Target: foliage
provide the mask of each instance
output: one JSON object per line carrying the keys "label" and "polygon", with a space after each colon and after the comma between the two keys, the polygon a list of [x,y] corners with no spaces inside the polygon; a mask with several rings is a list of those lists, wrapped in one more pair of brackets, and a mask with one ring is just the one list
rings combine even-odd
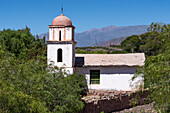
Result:
{"label": "foliage", "polygon": [[84,50],[78,49],[76,49],[76,53],[79,54],[86,54],[88,53]]}
{"label": "foliage", "polygon": [[164,52],[166,49],[166,41],[169,41],[170,39],[170,24],[168,24],[152,23],[148,29],[148,32],[145,33],[140,35],[140,36],[133,35],[129,37],[127,37],[123,42],[122,40],[121,46],[124,50],[125,51],[132,52],[130,53],[137,52],[144,52],[146,56],[158,55],[160,53]]}
{"label": "foliage", "polygon": [[151,96],[152,98],[155,102],[157,106],[161,111],[166,109],[170,103],[170,74],[170,57],[169,52],[170,54],[170,50],[165,53],[157,55],[158,56],[153,56],[149,58],[146,60],[146,64],[144,70],[145,86],[149,88],[150,89],[152,94]]}
{"label": "foliage", "polygon": [[37,59],[37,55],[40,60],[40,57],[42,61],[46,63],[47,61],[47,46],[45,42],[45,37],[42,38],[44,39],[39,39],[38,35],[37,37],[36,35],[36,40],[32,43],[31,48],[28,49],[28,52],[22,52],[24,53],[20,54],[20,58],[22,55],[22,58],[32,59],[34,59],[32,58]]}
{"label": "foliage", "polygon": [[62,69],[59,70],[56,68],[49,67],[50,72],[52,72],[53,73],[49,76],[47,78],[45,89],[49,91],[48,92],[46,95],[42,96],[47,103],[50,108],[50,110],[54,112],[57,112],[66,113],[64,112],[71,113],[80,111],[83,107],[84,105],[82,101],[81,100],[80,96],[81,92],[86,87],[86,80],[84,75],[80,75],[74,74],[70,75],[65,72],[64,73]]}
{"label": "foliage", "polygon": [[[38,90],[33,90],[37,84],[36,84],[33,89],[31,86],[32,84],[30,80],[31,79],[29,74],[32,73],[31,69],[36,69],[32,67],[26,70],[27,69],[23,69],[22,70],[23,66],[29,66],[27,65],[22,65],[24,64],[18,65],[18,62],[20,61],[15,60],[15,56],[12,54],[8,52],[1,50],[0,53],[1,54],[0,59],[0,82],[0,99],[1,103],[0,108],[2,112],[44,112],[48,109],[45,107],[45,103],[41,102],[40,99],[37,98],[32,95],[31,96],[31,92],[35,92]],[[28,72],[27,74],[28,70],[30,70],[29,73]]]}
{"label": "foliage", "polygon": [[111,47],[121,48],[121,45],[118,45],[110,44],[110,48]]}
{"label": "foliage", "polygon": [[[140,37],[144,37],[144,41],[141,41],[147,45],[148,45],[148,43],[152,44],[152,45],[154,49],[149,49],[149,46],[147,50],[148,55],[152,55],[151,56],[146,58],[145,65],[140,70],[137,75],[134,76],[133,79],[137,77],[137,76],[141,76],[144,78],[144,82],[145,88],[149,90],[150,94],[148,97],[152,100],[154,101],[155,107],[159,112],[166,112],[170,111],[170,68],[170,25],[163,25],[155,24],[157,25],[151,24],[151,27],[149,32],[144,34]],[[157,43],[152,43],[156,41],[160,41]],[[146,39],[147,36],[150,39]],[[155,49],[154,46],[157,45],[157,46]]]}
{"label": "foliage", "polygon": [[4,28],[4,30],[0,32],[0,45],[10,52],[15,54],[17,56],[23,51],[24,51],[29,48],[31,47],[31,45],[35,39],[30,32],[30,30],[27,26],[26,29],[18,30],[17,31],[8,29],[6,31]]}
{"label": "foliage", "polygon": [[[40,56],[46,57],[46,49],[45,38],[41,39],[40,40],[38,36],[35,38],[30,32],[30,30],[27,26],[25,29],[13,30],[9,29],[5,30],[4,28],[4,30],[0,32],[0,45],[8,51],[12,53],[16,56],[20,58],[21,59],[28,58],[26,59],[34,58],[38,55],[42,55]],[[45,59],[47,58],[43,58]]]}
{"label": "foliage", "polygon": [[126,51],[122,51],[122,48],[121,50],[119,46],[115,47],[116,46],[112,47],[76,47],[76,53],[79,54],[114,54],[125,53],[129,53]]}
{"label": "foliage", "polygon": [[144,82],[145,88],[149,89],[149,90],[151,93],[151,95],[149,95],[149,98],[155,102],[155,108],[158,110],[162,111],[162,112],[168,109],[169,106],[170,108],[170,78],[170,57],[169,52],[170,54],[170,49],[164,53],[160,54],[156,56],[152,56],[146,59],[145,64],[145,65],[141,71],[140,73],[144,74],[141,76],[144,78]]}
{"label": "foliage", "polygon": [[137,35],[133,35],[128,37],[127,36],[126,40],[125,40],[121,42],[121,46],[124,50],[132,53],[137,52],[140,44],[140,40],[138,36]]}
{"label": "foliage", "polygon": [[[45,112],[49,111],[54,112],[76,112],[82,109],[83,107],[83,103],[80,98],[80,94],[82,89],[85,85],[84,79],[83,75],[78,76],[74,74],[75,75],[68,75],[65,73],[61,70],[55,69],[51,67],[50,66],[48,70],[46,70],[46,65],[38,59],[32,59],[26,62],[21,62],[23,61],[16,60],[15,56],[7,52],[5,52],[1,50],[0,55],[0,60],[1,58],[0,65],[0,99],[1,103],[0,108],[2,112]],[[68,76],[64,77],[66,75]]]}
{"label": "foliage", "polygon": [[153,31],[149,31],[151,32],[148,32],[144,34],[140,35],[141,39],[141,44],[139,48],[140,53],[141,52],[145,52],[144,53],[149,56],[154,55],[155,55],[159,54],[159,50],[161,46],[161,42],[162,43],[159,39],[160,39],[159,34],[160,33]]}
{"label": "foliage", "polygon": [[[80,111],[83,107],[83,103],[80,97],[81,91],[86,87],[84,74],[79,76],[75,74],[71,75],[67,74],[64,70],[55,68],[51,65],[47,67],[46,58],[46,45],[44,39],[40,39],[31,35],[28,28],[27,29],[14,31],[15,30],[3,30],[0,34],[0,112],[14,112],[18,113],[22,112],[26,113],[31,112],[36,112],[40,113],[53,112],[69,113],[76,112]],[[12,40],[16,40],[19,42],[18,46],[11,46],[17,44],[12,42]],[[19,44],[22,42],[24,44]]]}

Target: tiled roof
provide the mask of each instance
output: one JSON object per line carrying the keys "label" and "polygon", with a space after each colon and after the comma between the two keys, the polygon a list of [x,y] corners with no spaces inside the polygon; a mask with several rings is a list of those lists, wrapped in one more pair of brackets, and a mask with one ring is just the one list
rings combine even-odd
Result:
{"label": "tiled roof", "polygon": [[57,17],[53,20],[52,25],[63,26],[61,25],[68,26],[72,26],[72,23],[70,19],[62,14],[61,15]]}

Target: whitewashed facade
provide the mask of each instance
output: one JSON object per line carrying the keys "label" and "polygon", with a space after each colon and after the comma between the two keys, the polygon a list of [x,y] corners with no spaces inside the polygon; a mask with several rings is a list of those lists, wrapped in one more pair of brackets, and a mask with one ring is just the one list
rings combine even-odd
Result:
{"label": "whitewashed facade", "polygon": [[47,41],[47,60],[49,65],[52,61],[54,64],[54,66],[58,66],[60,68],[64,68],[67,72],[71,74],[75,73],[80,74],[85,74],[87,80],[88,88],[90,89],[94,89],[115,90],[131,90],[135,88],[130,86],[131,85],[132,85],[139,80],[142,80],[142,78],[137,78],[137,80],[131,83],[131,79],[136,72],[137,67],[142,66],[144,65],[145,57],[144,53],[124,54],[75,54],[75,47],[76,43],[74,40],[74,31],[75,27],[72,24],[71,20],[63,15],[62,13],[61,15],[57,17],[53,20],[52,25],[49,25],[49,41]]}
{"label": "whitewashed facade", "polygon": [[[143,53],[133,53],[129,54],[76,54],[76,56],[75,71],[80,74],[84,73],[86,76],[88,87],[90,89],[96,89],[115,90],[131,90],[136,89],[136,85],[139,85],[138,81],[142,81],[142,78],[138,78],[134,81],[132,83],[131,79],[134,75],[136,73],[136,69],[140,66],[142,66],[144,65],[145,57]],[[99,84],[92,84],[90,83],[91,79],[90,71],[94,71],[93,70],[99,71],[100,73],[99,79],[100,78]]]}
{"label": "whitewashed facade", "polygon": [[[131,85],[135,85],[137,81],[138,84],[138,81],[142,79],[143,78],[138,78],[138,79],[132,82],[131,79],[136,71],[136,67],[123,67],[119,66],[121,67],[88,67],[84,68],[83,66],[83,68],[77,67],[76,70],[77,73],[85,74],[87,80],[87,84],[89,89],[96,89],[113,90],[127,90],[125,91],[136,89],[136,87],[135,86],[131,86]],[[90,84],[90,70],[100,70],[100,84]]]}

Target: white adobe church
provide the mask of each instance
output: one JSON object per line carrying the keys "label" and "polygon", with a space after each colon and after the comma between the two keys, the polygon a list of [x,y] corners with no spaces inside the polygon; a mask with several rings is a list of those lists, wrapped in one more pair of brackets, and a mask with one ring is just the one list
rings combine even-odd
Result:
{"label": "white adobe church", "polygon": [[[72,24],[71,20],[67,17],[62,14],[61,15],[57,17],[53,20],[52,25],[49,25],[49,39],[47,42],[47,58],[48,64],[50,64],[52,60],[54,62],[54,66],[58,66],[60,68],[64,68],[67,72],[71,74],[76,73],[80,74],[81,73],[85,74],[87,81],[88,85],[88,89],[93,89],[114,90],[131,90],[134,88],[130,86],[131,79],[136,72],[137,67],[142,66],[144,65],[145,57],[144,53],[140,53],[120,54],[75,54],[75,47],[77,42],[75,40],[74,35],[74,31],[75,27]],[[141,80],[143,79],[139,78],[135,81]]]}

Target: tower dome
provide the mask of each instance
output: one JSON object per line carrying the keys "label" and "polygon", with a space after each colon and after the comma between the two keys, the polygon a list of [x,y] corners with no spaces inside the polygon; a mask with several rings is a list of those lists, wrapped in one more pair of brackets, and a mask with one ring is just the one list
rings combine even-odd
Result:
{"label": "tower dome", "polygon": [[70,19],[62,14],[61,15],[57,17],[53,20],[52,25],[61,26],[72,26],[72,23]]}

